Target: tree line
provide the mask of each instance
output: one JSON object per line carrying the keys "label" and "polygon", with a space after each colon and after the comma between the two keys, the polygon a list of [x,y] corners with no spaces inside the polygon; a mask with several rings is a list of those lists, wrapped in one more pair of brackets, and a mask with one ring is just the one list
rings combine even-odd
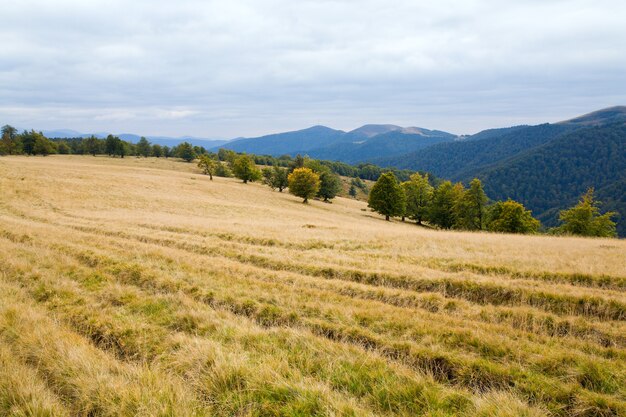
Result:
{"label": "tree line", "polygon": [[[428,176],[417,173],[411,175],[408,181],[400,182],[391,171],[380,176],[369,194],[368,207],[389,219],[395,217],[414,220],[416,224],[426,223],[437,228],[475,231],[484,230],[495,232],[532,234],[540,232],[541,224],[523,204],[513,200],[491,202],[485,193],[481,181],[476,178],[472,180],[467,188],[460,182],[455,184],[449,181],[443,181],[434,188],[428,180]],[[612,212],[600,214],[600,203],[594,199],[594,191],[591,187],[574,207],[560,212],[559,218],[562,225],[548,230],[548,233],[600,237],[616,237],[616,223],[611,220],[618,213]]]}
{"label": "tree line", "polygon": [[58,154],[95,155],[108,155],[114,157],[136,156],[141,157],[177,157],[191,162],[199,155],[209,153],[205,148],[192,145],[186,142],[173,147],[163,146],[151,143],[143,136],[136,144],[126,141],[114,135],[109,135],[105,138],[99,138],[94,136],[86,137],[55,139],[46,138],[42,133],[34,130],[19,132],[13,126],[6,125],[1,128],[0,149],[0,155],[43,155]]}

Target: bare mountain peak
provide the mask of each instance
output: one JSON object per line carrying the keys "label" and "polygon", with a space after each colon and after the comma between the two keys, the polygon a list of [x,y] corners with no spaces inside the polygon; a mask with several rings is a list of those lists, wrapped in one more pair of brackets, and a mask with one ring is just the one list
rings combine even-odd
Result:
{"label": "bare mountain peak", "polygon": [[349,132],[349,133],[367,137],[372,137],[377,135],[386,133],[394,131],[401,131],[403,128],[399,126],[390,124],[367,124],[360,127]]}

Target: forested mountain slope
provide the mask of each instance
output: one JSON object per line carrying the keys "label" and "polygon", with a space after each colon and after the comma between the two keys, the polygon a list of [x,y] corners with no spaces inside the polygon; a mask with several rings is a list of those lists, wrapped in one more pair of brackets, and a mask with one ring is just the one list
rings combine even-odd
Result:
{"label": "forested mountain slope", "polygon": [[378,158],[382,155],[393,156],[401,155],[421,149],[429,147],[439,143],[450,142],[454,140],[455,136],[444,132],[437,135],[427,135],[411,133],[405,133],[398,131],[393,131],[376,135],[362,142],[343,142],[316,149],[310,150],[307,155],[315,158],[339,161],[349,163],[367,162]]}
{"label": "forested mountain slope", "polygon": [[[558,211],[575,204],[580,195],[589,187],[595,187],[598,199],[605,203],[604,209],[618,210],[622,216],[618,224],[619,236],[626,236],[626,224],[623,220],[626,216],[626,123],[617,123],[605,126],[581,129],[559,137],[549,143],[494,166],[472,174],[481,179],[489,196],[495,199],[511,198],[522,202],[547,225],[556,225],[558,217]],[[473,176],[468,174],[463,180],[468,180]]]}
{"label": "forested mountain slope", "polygon": [[410,169],[417,169],[432,172],[438,176],[455,180],[463,178],[466,173],[507,159],[533,147],[546,143],[558,136],[576,128],[568,125],[558,125],[544,124],[517,129],[506,130],[503,135],[490,136],[477,140],[466,139],[466,140],[439,144],[418,151],[394,158],[380,158],[373,161],[379,165]]}

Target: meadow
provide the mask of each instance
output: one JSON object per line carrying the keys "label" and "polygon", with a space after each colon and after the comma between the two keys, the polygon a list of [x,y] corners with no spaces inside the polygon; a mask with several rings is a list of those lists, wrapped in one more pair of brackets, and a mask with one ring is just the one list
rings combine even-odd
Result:
{"label": "meadow", "polygon": [[195,165],[173,160],[54,155],[46,157],[0,157],[0,415],[33,416],[492,416],[626,416],[626,240],[437,231],[398,221],[387,222],[367,209],[365,202],[344,198],[304,205],[298,197],[234,179],[203,176]]}

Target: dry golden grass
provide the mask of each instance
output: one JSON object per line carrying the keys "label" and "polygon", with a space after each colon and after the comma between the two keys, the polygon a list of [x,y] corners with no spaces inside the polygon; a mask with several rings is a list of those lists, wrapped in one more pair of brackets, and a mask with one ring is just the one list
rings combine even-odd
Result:
{"label": "dry golden grass", "polygon": [[626,414],[626,241],[434,231],[406,223],[386,222],[366,209],[366,203],[338,197],[331,205],[316,201],[306,206],[290,194],[274,192],[262,185],[200,175],[195,165],[172,160],[70,156],[0,158],[0,415],[193,415],[294,416],[323,415],[609,416]]}

